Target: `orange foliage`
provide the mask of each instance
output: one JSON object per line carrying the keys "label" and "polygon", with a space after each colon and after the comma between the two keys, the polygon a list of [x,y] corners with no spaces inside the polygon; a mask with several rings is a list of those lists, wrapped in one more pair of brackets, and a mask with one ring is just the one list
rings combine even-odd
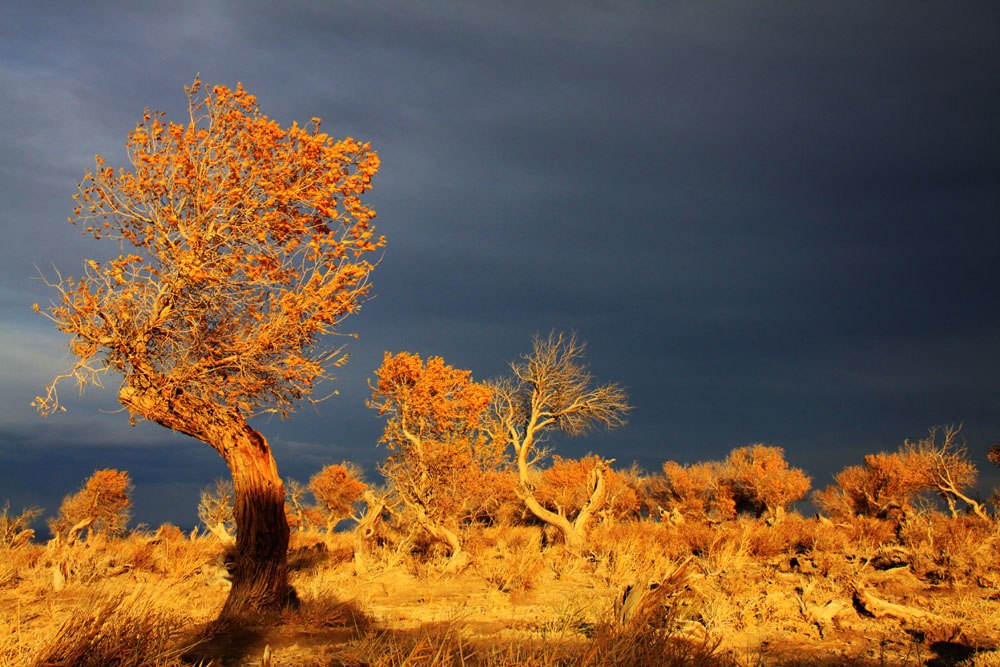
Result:
{"label": "orange foliage", "polygon": [[[540,503],[567,516],[572,516],[578,513],[590,499],[591,490],[589,483],[592,472],[601,461],[600,457],[594,455],[580,459],[564,459],[557,455],[553,455],[553,460],[550,467],[542,471],[542,479],[535,492]],[[601,512],[607,519],[618,519],[638,515],[640,508],[639,496],[636,490],[623,475],[608,467],[605,473],[606,492],[604,506]]]}
{"label": "orange foliage", "polygon": [[429,357],[425,364],[417,354],[402,352],[396,355],[386,352],[382,366],[376,372],[377,381],[368,405],[389,418],[381,441],[391,453],[379,469],[394,485],[401,499],[410,506],[421,507],[434,522],[475,518],[487,512],[496,499],[494,490],[506,483],[500,472],[503,462],[503,445],[488,437],[482,428],[485,412],[491,401],[491,390],[486,384],[473,382],[470,372],[449,367],[440,357]]}
{"label": "orange foliage", "polygon": [[[309,488],[317,502],[315,510],[323,520],[328,532],[332,532],[337,523],[351,515],[353,508],[368,487],[362,478],[361,470],[345,460],[342,464],[328,465],[310,479]],[[315,515],[307,511],[302,517],[307,521]]]}
{"label": "orange foliage", "polygon": [[658,502],[663,510],[676,514],[698,518],[711,518],[722,520],[733,518],[736,513],[736,505],[733,488],[726,480],[722,464],[715,462],[706,462],[689,465],[683,465],[670,460],[662,465],[664,478],[662,486],[652,490],[654,501]]}
{"label": "orange foliage", "polygon": [[790,468],[784,458],[784,450],[779,447],[770,447],[759,444],[734,449],[725,460],[726,474],[735,493],[738,509],[750,510],[759,516],[767,512],[782,510],[790,503],[802,499],[810,488],[810,478],[800,469]]}
{"label": "orange foliage", "polygon": [[125,533],[125,527],[130,516],[132,485],[127,471],[119,471],[115,469],[96,470],[76,494],[66,496],[62,502],[58,516],[48,523],[53,534],[63,534],[70,528],[79,522],[88,519],[93,520],[88,529],[91,534],[97,532],[118,536]]}
{"label": "orange foliage", "polygon": [[825,511],[840,518],[856,515],[885,518],[896,513],[909,511],[917,494],[930,489],[922,462],[905,453],[882,453],[865,455],[863,465],[848,466],[835,476],[835,484],[814,494],[814,501]]}
{"label": "orange foliage", "polygon": [[[343,357],[316,344],[368,298],[371,263],[361,257],[385,244],[372,227],[374,212],[360,201],[380,163],[368,145],[349,138],[338,141],[320,131],[320,119],[285,129],[259,111],[256,99],[242,88],[214,87],[199,101],[202,85],[197,79],[188,90],[190,121],[180,124],[164,121],[162,113],[146,111],[126,145],[130,167],[113,170],[98,154],[95,168],[82,178],[71,223],[82,225],[84,233],[130,245],[134,251],[102,264],[90,259],[82,276],[60,278],[53,285],[60,295],[47,314],[70,339],[70,350],[79,359],[67,375],[86,385],[108,370],[121,372],[134,393],[177,398],[182,396],[237,409],[243,416],[265,410],[287,415]],[[123,392],[123,402],[134,414],[166,423],[167,419]],[[45,414],[60,407],[54,384],[35,403]]]}
{"label": "orange foliage", "polygon": [[788,467],[782,448],[756,444],[732,450],[724,462],[705,462],[689,465],[668,461],[663,463],[663,480],[650,480],[648,492],[653,502],[658,504],[661,512],[700,519],[727,520],[746,512],[759,516],[768,513],[778,518],[788,504],[801,499],[809,489],[810,479],[802,470]]}
{"label": "orange foliage", "polygon": [[866,516],[889,518],[912,511],[914,502],[920,495],[935,492],[946,501],[953,516],[958,516],[957,501],[962,501],[982,519],[988,519],[984,507],[966,494],[967,489],[975,484],[978,472],[973,462],[968,459],[966,449],[957,442],[958,428],[949,427],[941,429],[932,429],[928,437],[916,442],[905,441],[897,452],[866,455],[862,465],[848,467],[835,476],[835,484],[814,495],[814,500],[824,511],[837,516]]}
{"label": "orange foliage", "polygon": [[836,515],[858,515],[884,518],[913,510],[914,502],[919,495],[936,489],[947,497],[951,491],[959,491],[975,481],[976,468],[964,456],[964,451],[956,452],[949,446],[937,449],[931,439],[914,443],[906,442],[897,452],[866,455],[862,465],[848,467],[835,476],[836,484],[815,495],[815,500],[824,510]]}

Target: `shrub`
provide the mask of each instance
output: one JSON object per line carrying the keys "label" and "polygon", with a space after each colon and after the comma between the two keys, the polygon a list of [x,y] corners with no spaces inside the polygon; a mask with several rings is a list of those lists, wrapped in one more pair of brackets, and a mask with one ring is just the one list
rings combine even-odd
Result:
{"label": "shrub", "polygon": [[34,519],[41,515],[42,510],[36,507],[24,508],[19,516],[14,517],[9,514],[9,502],[6,502],[0,512],[0,548],[14,548],[29,542],[34,536],[34,531],[29,527]]}
{"label": "shrub", "polygon": [[[826,512],[838,517],[863,516],[898,519],[913,512],[915,501],[931,492],[935,492],[947,502],[953,516],[958,515],[956,502],[961,500],[982,519],[988,518],[983,507],[964,492],[975,483],[977,472],[975,465],[968,459],[966,449],[957,443],[958,427],[947,427],[942,429],[931,429],[929,436],[916,442],[905,441],[897,452],[866,455],[862,465],[849,466],[835,476],[835,484],[814,494],[814,502]],[[944,435],[939,443],[938,434]]]}
{"label": "shrub", "polygon": [[33,667],[45,667],[51,665],[72,665],[76,667],[139,667],[149,665],[180,665],[178,648],[171,648],[182,626],[180,619],[154,606],[150,596],[116,594],[94,600],[87,613],[73,615],[38,649],[29,664]]}
{"label": "shrub", "polygon": [[332,533],[339,522],[351,516],[353,508],[368,487],[363,480],[363,472],[354,464],[345,461],[340,464],[328,465],[310,479],[309,488],[317,502],[315,510],[323,519],[328,533]]}
{"label": "shrub", "polygon": [[130,516],[132,485],[127,471],[119,471],[115,469],[96,470],[76,494],[66,496],[63,500],[57,517],[49,521],[49,527],[54,535],[62,535],[72,527],[89,519],[88,534],[102,533],[108,535],[119,536],[124,534],[127,522]]}
{"label": "shrub", "polygon": [[759,516],[766,513],[777,516],[783,513],[787,505],[804,497],[811,485],[810,478],[801,469],[790,468],[784,457],[784,450],[779,447],[771,447],[759,444],[734,449],[725,460],[725,475],[734,492],[737,511],[749,511]]}
{"label": "shrub", "polygon": [[[554,454],[552,465],[543,471],[536,493],[537,499],[550,510],[563,512],[568,516],[573,516],[580,512],[589,500],[591,493],[588,482],[591,478],[591,473],[600,462],[600,457],[590,456],[579,459],[566,459]],[[598,514],[607,520],[616,520],[632,516],[637,516],[640,510],[640,501],[638,493],[634,486],[621,474],[609,467],[605,473],[605,482],[607,486],[603,508],[598,509]]]}
{"label": "shrub", "polygon": [[659,484],[654,487],[651,494],[661,513],[665,512],[669,515],[699,519],[711,518],[718,520],[730,519],[735,516],[736,506],[733,487],[726,478],[724,466],[718,462],[706,462],[689,465],[683,465],[670,460],[662,465],[663,477]]}

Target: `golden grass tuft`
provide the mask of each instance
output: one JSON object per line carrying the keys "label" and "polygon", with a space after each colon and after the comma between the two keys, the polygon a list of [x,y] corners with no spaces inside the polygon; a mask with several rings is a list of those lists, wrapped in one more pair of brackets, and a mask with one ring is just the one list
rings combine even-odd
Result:
{"label": "golden grass tuft", "polygon": [[71,614],[50,637],[39,642],[30,652],[30,656],[24,664],[34,667],[50,667],[54,665],[64,665],[76,667],[171,667],[182,664],[179,658],[185,647],[176,645],[188,619],[163,608],[158,601],[163,599],[164,590],[140,589],[128,594],[112,589],[106,592],[98,589],[80,606],[88,612]]}

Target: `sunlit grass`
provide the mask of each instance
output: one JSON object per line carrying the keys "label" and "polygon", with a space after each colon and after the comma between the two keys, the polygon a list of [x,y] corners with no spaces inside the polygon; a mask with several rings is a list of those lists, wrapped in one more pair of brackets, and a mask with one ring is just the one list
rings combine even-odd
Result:
{"label": "sunlit grass", "polygon": [[[995,620],[1000,614],[1000,522],[930,513],[914,515],[903,525],[862,518],[838,524],[791,514],[778,524],[748,517],[717,523],[608,522],[594,527],[582,556],[544,539],[537,525],[468,527],[465,541],[472,561],[462,572],[449,573],[447,554],[410,540],[372,547],[364,572],[354,568],[351,533],[293,532],[288,564],[301,606],[222,641],[208,631],[228,592],[214,568],[223,550],[214,537],[164,539],[146,532],[115,539],[97,536],[70,546],[23,544],[0,552],[0,667],[35,665],[107,665],[260,664],[266,646],[273,665],[647,665],[924,664],[943,646],[966,647],[965,665],[993,665],[1000,636]],[[892,609],[926,612],[906,621],[889,614],[876,619],[857,610],[852,595],[858,590]],[[64,579],[56,591],[57,570]]]}

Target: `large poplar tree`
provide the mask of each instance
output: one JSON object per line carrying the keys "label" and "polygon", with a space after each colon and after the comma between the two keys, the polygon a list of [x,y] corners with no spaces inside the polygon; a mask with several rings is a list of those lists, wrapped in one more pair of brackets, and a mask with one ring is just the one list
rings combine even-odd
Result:
{"label": "large poplar tree", "polygon": [[229,467],[234,482],[237,549],[233,586],[221,617],[243,617],[278,608],[286,598],[288,525],[283,510],[285,491],[267,440],[247,423],[255,415],[273,412],[285,417],[345,360],[339,346],[329,344],[340,323],[369,297],[370,255],[385,243],[372,228],[373,211],[360,201],[380,163],[368,145],[351,139],[336,140],[320,132],[320,119],[286,128],[260,113],[256,99],[242,88],[214,87],[204,95],[200,80],[188,88],[189,118],[181,123],[166,122],[162,114],[146,111],[126,144],[128,166],[115,170],[100,157],[79,183],[72,222],[94,237],[120,243],[126,252],[108,262],[87,261],[82,275],[45,280],[59,293],[45,312],[69,338],[75,363],[35,401],[45,415],[61,408],[56,388],[60,380],[72,377],[82,385],[98,383],[109,372],[121,377],[118,399],[134,418],[149,420],[203,441],[217,450]]}

